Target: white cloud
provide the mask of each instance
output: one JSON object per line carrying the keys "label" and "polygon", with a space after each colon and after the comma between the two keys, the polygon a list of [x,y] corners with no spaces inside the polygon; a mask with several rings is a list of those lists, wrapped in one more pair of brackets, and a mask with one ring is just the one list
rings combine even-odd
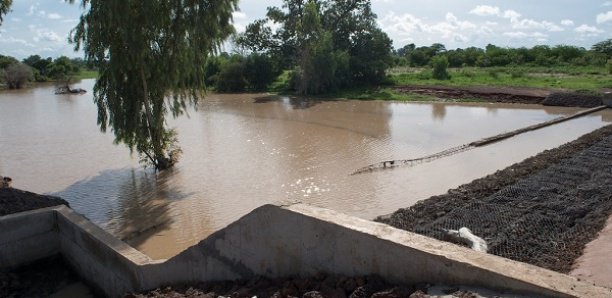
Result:
{"label": "white cloud", "polygon": [[480,16],[499,16],[500,14],[500,9],[501,8],[492,6],[484,5],[478,5],[468,13]]}
{"label": "white cloud", "polygon": [[574,24],[575,24],[573,20],[567,19],[565,19],[561,21],[561,24],[564,26],[574,26]]}
{"label": "white cloud", "polygon": [[247,15],[244,13],[240,11],[234,11],[232,15],[232,16],[234,20],[238,19],[242,20],[247,19]]}
{"label": "white cloud", "polygon": [[606,23],[604,22],[612,21],[612,11],[609,11],[605,13],[601,13],[596,16],[596,22],[599,24]]}
{"label": "white cloud", "polygon": [[445,20],[441,22],[429,23],[421,19],[410,14],[397,15],[393,13],[389,13],[383,18],[379,19],[379,24],[384,31],[397,41],[402,42],[415,40],[415,36],[418,35],[420,40],[424,39],[428,40],[433,39],[440,42],[444,40],[464,43],[470,40],[469,34],[477,32],[478,26],[468,21],[462,20],[450,12],[445,15]]}
{"label": "white cloud", "polygon": [[592,37],[597,36],[602,33],[604,32],[604,31],[593,26],[585,25],[587,24],[582,24],[574,29],[574,31],[578,33],[582,36],[585,37]]}
{"label": "white cloud", "polygon": [[37,42],[41,41],[58,42],[62,41],[62,38],[55,32],[46,28],[39,28],[41,29],[37,29],[33,30],[36,35],[33,38],[34,41]]}
{"label": "white cloud", "polygon": [[602,6],[612,6],[612,1],[607,1],[603,3]]}
{"label": "white cloud", "polygon": [[56,19],[61,19],[62,17],[62,16],[56,13],[51,13],[46,16],[50,19],[51,19],[58,20]]}
{"label": "white cloud", "polygon": [[39,5],[37,2],[36,4],[30,5],[29,10],[28,8],[28,13],[25,15],[29,16],[32,16],[35,12],[37,9]]}
{"label": "white cloud", "polygon": [[548,37],[549,36],[540,32],[534,32],[528,33],[521,31],[516,31],[514,32],[504,32],[503,35],[506,36],[513,38],[535,38],[540,39]]}
{"label": "white cloud", "polygon": [[505,18],[512,20],[516,20],[521,17],[521,14],[514,10],[507,10],[503,13],[502,17]]}
{"label": "white cloud", "polygon": [[545,21],[540,22],[530,19],[521,19],[515,18],[517,19],[511,19],[511,24],[514,29],[521,29],[534,30],[541,29],[553,32],[557,32],[564,31],[564,29],[557,25],[551,22]]}
{"label": "white cloud", "polygon": [[23,39],[20,39],[12,37],[9,37],[5,38],[0,38],[0,43],[15,44],[20,44],[29,47],[34,47],[34,44],[30,43]]}

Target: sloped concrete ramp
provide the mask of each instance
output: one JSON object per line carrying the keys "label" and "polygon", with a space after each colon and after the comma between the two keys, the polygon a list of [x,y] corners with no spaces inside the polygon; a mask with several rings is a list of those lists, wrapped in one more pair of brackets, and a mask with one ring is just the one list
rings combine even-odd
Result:
{"label": "sloped concrete ramp", "polygon": [[611,297],[612,290],[591,285],[566,275],[482,253],[373,222],[360,219],[326,209],[299,204],[285,207],[267,205],[259,208],[180,254],[168,260],[153,260],[126,244],[118,240],[69,208],[62,206],[0,217],[0,268],[11,268],[57,254],[62,254],[86,282],[110,297],[120,297],[127,292],[139,292],[167,285],[242,279],[248,279],[258,275],[269,277],[308,276],[321,272],[351,276],[377,274],[391,283],[411,284],[422,283],[469,286],[532,296],[565,297]]}

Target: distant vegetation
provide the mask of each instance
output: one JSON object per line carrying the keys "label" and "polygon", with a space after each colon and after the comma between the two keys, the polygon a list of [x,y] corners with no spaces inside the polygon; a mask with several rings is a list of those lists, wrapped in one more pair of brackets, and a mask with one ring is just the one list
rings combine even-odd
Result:
{"label": "distant vegetation", "polygon": [[[252,50],[244,52],[251,54],[225,53],[208,58],[206,66],[207,85],[220,92],[268,91],[273,92],[295,92],[305,94],[343,94],[359,98],[392,99],[404,98],[384,86],[414,84],[464,86],[478,85],[583,89],[594,90],[612,87],[611,67],[612,39],[598,43],[590,49],[565,45],[552,46],[540,45],[529,48],[505,48],[489,45],[483,49],[474,47],[462,49],[447,50],[444,45],[437,43],[430,46],[416,47],[413,43],[393,51],[383,43],[371,42],[371,46],[380,45],[379,51],[362,48],[357,56],[377,53],[381,59],[370,59],[336,54],[326,58],[321,57],[304,65],[298,52],[288,56],[273,42],[261,42],[267,38],[253,37],[249,30],[264,33],[262,27],[256,30],[251,27],[264,24],[256,22],[250,26],[246,33],[238,36],[237,43]],[[311,71],[319,75],[309,86],[303,82]],[[272,48],[267,50],[249,43],[245,39],[257,41]],[[328,77],[330,71],[335,73],[335,80]],[[335,72],[326,67],[336,65]]]}
{"label": "distant vegetation", "polygon": [[53,59],[50,57],[44,59],[37,55],[33,55],[21,61],[19,61],[13,57],[0,55],[0,71],[2,74],[1,78],[8,88],[13,89],[21,88],[28,82],[46,82],[50,81],[67,82],[73,79],[92,78],[96,77],[97,73],[93,68],[88,66],[82,58],[70,58],[63,56]]}

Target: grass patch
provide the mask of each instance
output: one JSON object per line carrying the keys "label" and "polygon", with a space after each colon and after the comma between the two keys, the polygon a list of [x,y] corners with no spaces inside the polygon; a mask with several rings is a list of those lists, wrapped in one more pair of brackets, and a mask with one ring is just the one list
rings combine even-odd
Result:
{"label": "grass patch", "polygon": [[426,85],[441,85],[461,87],[475,86],[479,85],[492,86],[532,87],[547,88],[558,88],[574,90],[597,90],[603,88],[612,88],[612,76],[606,74],[606,68],[584,67],[578,67],[575,69],[570,69],[563,67],[555,67],[548,69],[536,67],[515,67],[511,68],[472,68],[450,69],[451,77],[449,80],[435,80],[430,75],[430,70],[423,68],[420,72],[412,71],[400,74],[392,74],[391,77],[395,85],[407,85],[411,84]]}
{"label": "grass patch", "polygon": [[482,102],[482,100],[473,98],[465,98],[453,100],[451,99],[442,99],[432,96],[413,93],[404,93],[395,91],[393,88],[362,87],[360,88],[356,88],[346,89],[331,93],[317,96],[323,98],[334,98],[358,100],[379,100],[392,101],[415,102]]}
{"label": "grass patch", "polygon": [[99,74],[98,75],[98,71],[92,70],[81,70],[80,72],[76,74],[72,77],[74,80],[91,79],[97,79]]}

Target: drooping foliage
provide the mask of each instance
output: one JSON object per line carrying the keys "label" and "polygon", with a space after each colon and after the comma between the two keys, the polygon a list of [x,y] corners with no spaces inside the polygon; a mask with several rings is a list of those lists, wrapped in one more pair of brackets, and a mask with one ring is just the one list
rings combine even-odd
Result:
{"label": "drooping foliage", "polygon": [[[375,84],[385,79],[385,71],[391,64],[392,43],[388,36],[377,27],[376,15],[371,11],[371,0],[284,0],[282,7],[268,7],[267,17],[248,25],[245,32],[236,38],[236,44],[251,52],[262,52],[275,57],[284,69],[294,69],[294,81],[298,92],[309,94],[327,92],[351,83],[363,82]],[[277,29],[273,30],[272,23]]]}
{"label": "drooping foliage", "polygon": [[12,0],[0,0],[0,26],[4,20],[4,16],[9,12],[12,5]]}
{"label": "drooping foliage", "polygon": [[171,152],[176,135],[165,126],[166,114],[171,112],[175,117],[183,112],[188,102],[196,100],[205,86],[205,69],[207,57],[218,48],[226,37],[233,33],[231,18],[238,0],[179,0],[157,1],[125,0],[81,0],[82,7],[89,9],[81,16],[80,22],[71,33],[71,41],[84,50],[86,62],[98,68],[99,78],[94,88],[94,99],[98,107],[98,123],[104,132],[109,128],[114,132],[117,142],[124,143],[131,149],[135,149],[158,169],[164,169],[172,165],[173,159]]}

